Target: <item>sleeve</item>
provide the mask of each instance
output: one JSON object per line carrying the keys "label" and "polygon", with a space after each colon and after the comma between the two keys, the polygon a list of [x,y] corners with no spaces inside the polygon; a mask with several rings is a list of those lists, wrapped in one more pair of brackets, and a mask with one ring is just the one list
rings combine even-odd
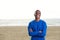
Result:
{"label": "sleeve", "polygon": [[43,24],[43,30],[41,36],[46,36],[47,26],[45,21]]}
{"label": "sleeve", "polygon": [[43,29],[42,33],[39,33],[38,36],[46,36],[47,26],[45,22],[43,24]]}
{"label": "sleeve", "polygon": [[30,29],[32,29],[33,31],[31,23],[29,23],[28,28],[28,32],[29,36],[37,36],[38,34],[38,32],[36,31],[30,32]]}

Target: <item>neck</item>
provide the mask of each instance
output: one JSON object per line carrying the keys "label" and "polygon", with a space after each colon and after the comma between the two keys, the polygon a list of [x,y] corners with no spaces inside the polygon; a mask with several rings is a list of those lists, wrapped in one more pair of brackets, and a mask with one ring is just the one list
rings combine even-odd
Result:
{"label": "neck", "polygon": [[34,19],[38,22],[40,19]]}

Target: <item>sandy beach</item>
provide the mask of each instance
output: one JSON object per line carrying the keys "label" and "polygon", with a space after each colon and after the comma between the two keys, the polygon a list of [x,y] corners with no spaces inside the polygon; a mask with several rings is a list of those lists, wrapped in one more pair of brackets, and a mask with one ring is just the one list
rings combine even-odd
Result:
{"label": "sandy beach", "polygon": [[[26,26],[11,26],[7,27],[9,26],[3,26],[5,27],[0,27],[0,40],[30,40],[30,36],[29,38],[27,28]],[[47,33],[46,40],[60,40],[60,25],[59,27],[57,26],[49,26],[47,29]]]}

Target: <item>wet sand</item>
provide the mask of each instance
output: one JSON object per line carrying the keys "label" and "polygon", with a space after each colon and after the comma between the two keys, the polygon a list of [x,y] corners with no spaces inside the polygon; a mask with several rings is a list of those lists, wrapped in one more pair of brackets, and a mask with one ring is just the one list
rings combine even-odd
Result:
{"label": "wet sand", "polygon": [[[30,40],[30,36],[29,38],[27,28],[26,26],[9,26],[11,27],[7,26],[3,26],[5,27],[0,27],[0,40]],[[52,26],[47,28],[47,33],[46,40],[60,40],[60,27],[56,26]]]}

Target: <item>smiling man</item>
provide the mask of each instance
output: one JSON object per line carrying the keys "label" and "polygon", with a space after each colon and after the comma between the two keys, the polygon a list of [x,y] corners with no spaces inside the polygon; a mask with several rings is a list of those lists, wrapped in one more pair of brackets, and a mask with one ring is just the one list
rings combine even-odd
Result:
{"label": "smiling man", "polygon": [[30,37],[31,35],[31,40],[45,40],[46,33],[47,27],[46,22],[40,19],[41,15],[41,14],[40,10],[36,10],[34,16],[35,16],[35,20],[31,21],[28,26],[28,33]]}

